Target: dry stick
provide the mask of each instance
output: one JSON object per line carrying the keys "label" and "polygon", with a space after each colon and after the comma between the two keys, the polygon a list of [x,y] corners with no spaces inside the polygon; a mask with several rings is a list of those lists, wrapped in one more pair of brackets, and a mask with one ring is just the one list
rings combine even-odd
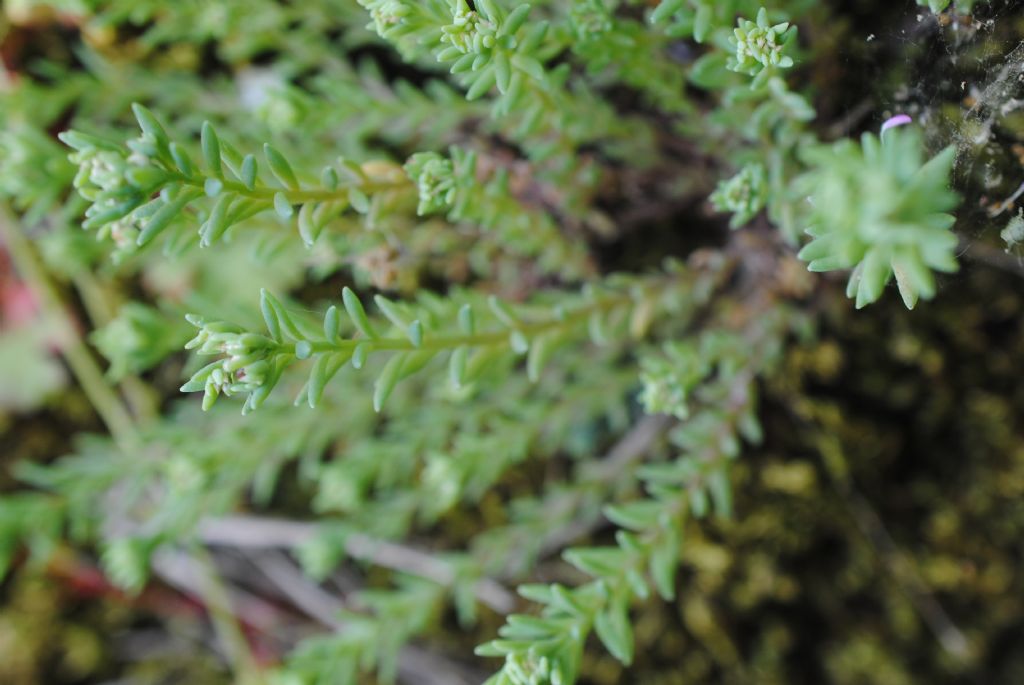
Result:
{"label": "dry stick", "polygon": [[[138,453],[141,442],[134,420],[117,394],[107,385],[102,372],[72,321],[71,316],[30,242],[15,225],[16,221],[6,204],[0,204],[0,235],[19,273],[39,298],[44,313],[57,319],[61,333],[59,342],[61,353],[81,387],[104,423],[117,446],[125,454]],[[210,565],[205,571],[205,584],[197,592],[210,609],[210,617],[219,636],[229,638],[224,645],[225,651],[234,668],[247,684],[261,682],[255,660],[243,638],[241,644],[230,637],[240,631],[233,613],[213,609],[225,606],[226,596]]]}
{"label": "dry stick", "polygon": [[[598,477],[593,482],[613,482],[633,463],[644,456],[676,421],[673,417],[665,415],[655,415],[647,417],[640,423],[618,443],[606,459],[598,463],[593,473]],[[541,556],[545,557],[555,554],[574,541],[594,533],[608,525],[609,521],[601,513],[594,513],[585,518],[581,518],[565,528],[557,529],[544,539],[541,549]],[[730,405],[737,412],[747,403],[747,393],[746,386],[751,381],[753,373],[738,376],[730,394]]]}
{"label": "dry stick", "polygon": [[906,559],[886,528],[881,518],[866,499],[851,486],[841,487],[834,482],[836,489],[844,496],[848,508],[861,532],[871,543],[884,565],[888,567],[923,619],[946,651],[962,660],[970,655],[969,641],[954,623],[941,605],[930,592],[925,583]]}
{"label": "dry stick", "polygon": [[[814,440],[830,483],[849,511],[856,525],[883,565],[890,573],[897,586],[907,597],[923,621],[936,637],[943,649],[960,659],[966,659],[971,653],[971,644],[930,591],[927,584],[901,550],[868,500],[858,492],[854,484],[843,473],[847,470],[845,453],[836,438],[823,435],[819,432]],[[798,411],[794,416],[802,423],[807,424],[812,419]]]}
{"label": "dry stick", "polygon": [[241,685],[258,685],[264,681],[257,663],[234,610],[228,588],[219,574],[215,564],[208,551],[200,545],[194,545],[191,554],[198,566],[198,589],[207,607],[217,637],[228,654]]}
{"label": "dry stick", "polygon": [[[584,482],[599,483],[610,483],[617,479],[632,464],[644,458],[676,420],[666,415],[645,416],[609,451],[605,458],[596,463],[583,477]],[[602,526],[604,519],[600,513],[595,513],[587,517],[578,519],[566,526],[554,530],[545,537],[540,548],[542,556],[548,556],[562,549],[567,545],[592,533]]]}
{"label": "dry stick", "polygon": [[668,429],[676,421],[669,415],[651,415],[643,418],[612,447],[604,458],[594,464],[583,474],[586,480],[596,482],[611,482],[617,479],[628,466],[647,455]]}
{"label": "dry stick", "polygon": [[864,99],[847,111],[845,115],[826,129],[826,139],[831,140],[848,137],[873,110],[877,104],[871,99]]}
{"label": "dry stick", "polygon": [[977,242],[967,243],[961,240],[960,253],[973,261],[1019,276],[1024,278],[1024,263],[1021,259],[989,245]]}
{"label": "dry stick", "polygon": [[[198,536],[205,544],[254,549],[271,548],[293,548],[312,538],[316,533],[316,524],[283,519],[243,516],[228,516],[203,521],[198,528]],[[411,547],[355,533],[345,537],[345,551],[349,556],[384,567],[428,579],[442,585],[450,585],[458,578],[452,565],[429,554]],[[512,611],[516,602],[515,596],[498,582],[483,578],[475,584],[474,592],[480,602],[503,614]]]}
{"label": "dry stick", "polygon": [[344,630],[346,623],[340,617],[346,605],[334,595],[312,582],[294,566],[288,558],[273,552],[268,554],[261,554],[256,565],[260,573],[267,577],[288,599],[294,606],[323,625],[336,631]]}
{"label": "dry stick", "polygon": [[[346,623],[339,617],[345,608],[345,604],[335,596],[310,581],[284,554],[261,555],[258,564],[260,571],[280,589],[296,607],[325,626],[339,632],[346,630]],[[448,660],[413,645],[406,645],[401,648],[399,655],[399,677],[402,682],[411,685],[470,685],[481,680],[469,674]]]}
{"label": "dry stick", "polygon": [[[237,588],[230,588],[222,580],[206,550],[197,546],[192,554],[171,550],[160,550],[153,556],[152,566],[162,580],[185,594],[199,598],[210,617],[215,633],[236,673],[238,682],[243,685],[255,685],[264,682],[258,665],[249,648],[246,638],[236,617],[249,612],[251,620],[272,609],[263,600]],[[248,607],[249,611],[241,610],[242,605]]]}

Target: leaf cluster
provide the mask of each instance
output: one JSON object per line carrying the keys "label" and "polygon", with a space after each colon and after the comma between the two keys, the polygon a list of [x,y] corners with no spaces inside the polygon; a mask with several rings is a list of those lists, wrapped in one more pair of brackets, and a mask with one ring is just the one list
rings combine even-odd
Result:
{"label": "leaf cluster", "polygon": [[848,141],[806,150],[805,157],[812,168],[799,182],[810,198],[807,232],[814,238],[799,254],[813,272],[853,268],[846,292],[860,308],[877,300],[894,274],[905,305],[912,309],[920,298],[929,299],[935,295],[935,281],[932,271],[951,272],[957,269],[955,253],[958,240],[950,230],[956,219],[947,212],[959,204],[958,195],[950,189],[950,175],[956,152],[951,146],[925,162],[921,135],[916,129],[891,129],[880,137],[866,133],[859,144]]}

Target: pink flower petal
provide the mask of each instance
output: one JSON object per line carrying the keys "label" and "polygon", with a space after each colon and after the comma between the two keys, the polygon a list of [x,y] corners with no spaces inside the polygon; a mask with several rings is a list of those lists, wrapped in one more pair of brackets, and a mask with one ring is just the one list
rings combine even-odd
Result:
{"label": "pink flower petal", "polygon": [[908,115],[904,114],[899,114],[890,118],[884,122],[881,128],[881,133],[885,133],[889,129],[909,124],[913,122],[912,118]]}

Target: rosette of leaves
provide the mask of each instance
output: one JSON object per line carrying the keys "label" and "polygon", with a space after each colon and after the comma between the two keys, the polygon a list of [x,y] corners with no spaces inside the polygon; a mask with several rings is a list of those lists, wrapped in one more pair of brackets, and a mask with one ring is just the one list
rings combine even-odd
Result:
{"label": "rosette of leaves", "polygon": [[784,52],[796,37],[797,27],[787,22],[771,24],[767,11],[763,6],[757,14],[756,21],[740,19],[731,40],[735,53],[728,63],[728,68],[733,71],[747,74],[754,77],[752,87],[757,88],[764,84],[780,70],[794,66],[794,60]]}
{"label": "rosette of leaves", "polygon": [[955,220],[948,212],[957,206],[960,198],[950,187],[950,176],[955,150],[950,146],[926,162],[921,135],[915,128],[892,129],[881,137],[865,133],[859,145],[849,140],[808,149],[802,156],[812,169],[796,180],[799,189],[807,194],[810,207],[807,232],[814,238],[799,254],[813,272],[853,269],[846,293],[855,298],[858,309],[877,300],[894,274],[906,307],[913,308],[920,298],[929,299],[936,293],[933,271],[952,272],[958,268],[954,253],[959,240],[950,230]]}
{"label": "rosette of leaves", "polygon": [[471,177],[467,179],[463,177],[457,178],[453,161],[431,152],[413,154],[405,166],[406,171],[417,184],[418,194],[417,214],[421,216],[446,209],[455,203],[458,192],[458,180],[468,180],[471,184],[475,179]]}

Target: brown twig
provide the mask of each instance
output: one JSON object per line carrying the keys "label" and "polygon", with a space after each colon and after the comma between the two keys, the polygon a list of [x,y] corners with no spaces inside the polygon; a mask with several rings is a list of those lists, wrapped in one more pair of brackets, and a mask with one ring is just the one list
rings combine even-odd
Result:
{"label": "brown twig", "polygon": [[[901,550],[886,527],[881,517],[874,509],[867,498],[860,494],[849,478],[844,451],[837,438],[819,433],[815,441],[832,486],[843,502],[857,527],[899,588],[909,600],[924,623],[935,636],[942,648],[952,655],[962,660],[970,657],[971,645],[932,593],[914,565]],[[801,412],[793,412],[796,419],[813,430],[818,430],[808,425],[812,418]]]}
{"label": "brown twig", "polygon": [[962,241],[960,250],[962,255],[973,261],[1007,272],[1020,277],[1024,277],[1024,263],[1019,257],[1015,257],[999,249],[983,243],[977,242],[966,243]]}
{"label": "brown twig", "polygon": [[[325,626],[342,633],[347,627],[341,616],[345,606],[341,600],[312,582],[283,553],[260,554],[258,567],[263,574],[276,585],[295,607]],[[471,685],[481,681],[482,677],[436,654],[412,645],[405,645],[399,652],[399,680],[407,685]]]}
{"label": "brown twig", "polygon": [[[205,544],[243,549],[294,548],[316,535],[316,524],[300,521],[237,515],[204,520],[197,529],[199,537]],[[351,534],[345,538],[345,551],[349,556],[381,566],[426,578],[450,586],[457,578],[455,570],[450,564],[421,550],[391,542],[378,540],[359,534]],[[610,483],[617,479],[628,466],[646,456],[675,420],[666,416],[650,416],[644,418],[618,441],[603,459],[582,477],[594,483]],[[546,536],[541,549],[547,555],[601,526],[602,516],[596,514],[582,517],[564,527],[556,529]],[[485,578],[477,581],[474,591],[480,602],[503,614],[510,613],[516,606],[517,598],[497,580]],[[511,569],[499,575],[505,578],[515,574]]]}
{"label": "brown twig", "polygon": [[[595,463],[583,474],[582,479],[596,483],[610,483],[621,477],[630,465],[645,457],[675,421],[672,417],[664,415],[645,416],[612,447],[605,458]],[[568,525],[560,528],[556,528],[546,535],[540,549],[542,556],[548,556],[562,549],[567,545],[592,533],[603,524],[604,518],[598,511],[592,514],[578,518]]]}
{"label": "brown twig", "polygon": [[946,651],[963,660],[969,655],[970,647],[968,640],[952,621],[942,606],[929,591],[924,581],[896,544],[881,518],[871,506],[867,499],[850,486],[839,489],[849,510],[862,534],[869,540],[879,558],[890,571],[921,617]]}
{"label": "brown twig", "polygon": [[[206,544],[253,549],[278,548],[292,548],[312,538],[316,533],[316,524],[283,519],[242,516],[228,516],[220,518],[204,520],[198,530],[199,538]],[[354,533],[345,538],[345,551],[349,556],[380,566],[425,578],[443,585],[450,585],[457,580],[456,570],[451,564],[415,548]],[[516,597],[496,580],[482,579],[475,584],[474,592],[480,602],[503,614],[514,610]]]}

